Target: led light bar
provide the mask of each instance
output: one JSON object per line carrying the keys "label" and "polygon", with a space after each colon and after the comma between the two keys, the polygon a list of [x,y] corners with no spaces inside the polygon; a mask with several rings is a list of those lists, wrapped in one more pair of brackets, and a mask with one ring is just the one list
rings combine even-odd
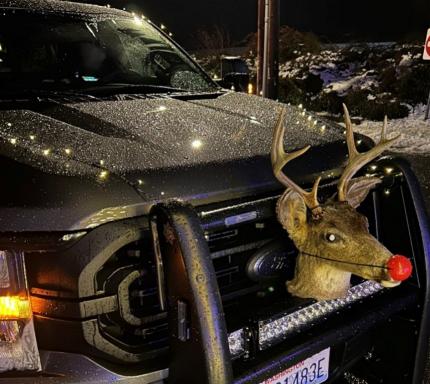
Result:
{"label": "led light bar", "polygon": [[6,251],[0,251],[0,372],[4,372],[13,370],[26,371],[37,371],[41,369],[40,359],[35,334],[32,315],[30,299],[28,292],[23,254]]}
{"label": "led light bar", "polygon": [[[330,300],[317,302],[299,310],[280,317],[274,320],[272,319],[258,322],[258,329],[259,333],[258,344],[260,350],[264,350],[283,341],[288,336],[296,332],[301,331],[330,314],[335,312],[357,301],[367,297],[383,289],[381,285],[373,281],[366,281],[355,286],[350,289],[347,296],[343,299]],[[234,359],[247,354],[246,332],[245,329],[239,329],[229,334],[228,340],[231,357]]]}
{"label": "led light bar", "polygon": [[284,340],[289,335],[296,332],[301,331],[308,327],[312,324],[330,314],[355,302],[371,295],[383,289],[381,285],[373,281],[366,281],[351,288],[345,298],[341,299],[323,301],[317,302],[299,310],[281,317],[275,320],[266,320],[258,322],[259,336],[258,342],[260,350],[266,349]]}

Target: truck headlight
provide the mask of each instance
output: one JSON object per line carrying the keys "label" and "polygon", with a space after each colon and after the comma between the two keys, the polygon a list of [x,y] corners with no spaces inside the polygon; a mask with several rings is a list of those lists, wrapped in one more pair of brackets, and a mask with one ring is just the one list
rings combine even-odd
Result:
{"label": "truck headlight", "polygon": [[15,370],[22,371],[37,371],[41,369],[40,359],[35,334],[30,300],[25,272],[24,255],[18,252],[0,251],[0,372]]}

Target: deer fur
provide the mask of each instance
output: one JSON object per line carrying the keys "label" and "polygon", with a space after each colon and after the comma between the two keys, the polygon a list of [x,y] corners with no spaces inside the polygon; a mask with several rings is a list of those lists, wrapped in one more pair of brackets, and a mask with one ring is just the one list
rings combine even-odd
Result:
{"label": "deer fur", "polygon": [[293,280],[287,282],[287,289],[292,295],[303,298],[313,298],[317,300],[324,300],[340,298],[346,296],[350,287],[351,274],[380,282],[385,286],[390,287],[400,284],[388,275],[387,262],[394,255],[369,233],[367,218],[359,213],[356,209],[366,197],[372,188],[381,182],[379,178],[369,177],[352,178],[359,169],[379,155],[397,139],[385,140],[386,121],[385,119],[380,143],[366,153],[359,153],[355,146],[351,123],[348,112],[344,105],[349,159],[348,163],[338,185],[338,195],[321,205],[316,197],[320,178],[316,181],[311,192],[306,192],[285,175],[282,170],[287,163],[305,153],[310,147],[288,154],[283,150],[284,121],[285,110],[281,113],[274,135],[272,150],[272,161],[275,177],[288,188],[277,202],[277,215],[280,222],[291,238],[299,251]]}
{"label": "deer fur", "polygon": [[[364,266],[331,261],[336,260],[352,263],[385,266],[392,254],[369,233],[367,218],[356,211],[349,203],[330,201],[322,206],[322,213],[319,218],[314,218],[308,211],[301,197],[295,192],[288,190],[280,199],[277,205],[278,218],[299,250],[296,266],[294,279],[287,283],[287,289],[292,295],[303,298],[313,298],[319,300],[334,299],[344,297],[350,287],[350,279],[352,273],[367,279],[391,282],[390,277],[385,269]],[[336,235],[336,241],[332,242],[328,240],[330,235]],[[374,179],[373,184],[379,183],[380,179]]]}

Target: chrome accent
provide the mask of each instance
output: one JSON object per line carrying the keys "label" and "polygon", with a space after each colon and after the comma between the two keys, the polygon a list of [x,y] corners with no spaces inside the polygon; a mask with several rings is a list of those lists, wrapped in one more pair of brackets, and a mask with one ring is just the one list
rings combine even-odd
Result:
{"label": "chrome accent", "polygon": [[205,233],[205,239],[209,242],[214,241],[218,241],[233,238],[237,236],[239,232],[237,229],[233,229],[235,230],[227,230],[220,232],[216,232],[212,233],[208,232]]}
{"label": "chrome accent", "polygon": [[248,222],[257,219],[258,215],[257,211],[249,211],[251,212],[246,212],[239,214],[227,217],[224,220],[226,227],[237,225],[239,224]]}
{"label": "chrome accent", "polygon": [[237,253],[243,252],[255,249],[257,249],[263,246],[272,240],[273,239],[266,239],[268,240],[263,240],[242,245],[217,251],[211,253],[211,259],[215,259],[226,256],[233,255]]}
{"label": "chrome accent", "polygon": [[133,315],[131,311],[130,304],[129,289],[131,284],[138,279],[141,275],[139,271],[133,271],[126,277],[122,280],[118,286],[118,300],[120,312],[123,319],[128,323],[135,326],[141,326],[143,320]]}
{"label": "chrome accent", "polygon": [[273,196],[265,198],[255,200],[247,202],[229,206],[223,207],[221,208],[208,211],[203,211],[199,213],[199,216],[203,218],[210,215],[234,209],[246,207],[248,206],[266,202],[278,199],[281,195],[275,195],[277,196]]}

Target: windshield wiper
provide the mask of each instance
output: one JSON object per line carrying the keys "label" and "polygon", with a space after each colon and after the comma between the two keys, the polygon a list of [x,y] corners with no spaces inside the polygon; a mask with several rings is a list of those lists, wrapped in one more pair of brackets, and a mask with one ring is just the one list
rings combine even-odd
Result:
{"label": "windshield wiper", "polygon": [[103,96],[114,95],[124,93],[165,93],[184,93],[189,92],[186,90],[167,86],[157,85],[138,84],[116,83],[107,83],[99,86],[81,89],[90,94],[98,96]]}
{"label": "windshield wiper", "polygon": [[164,94],[169,95],[178,94],[186,96],[201,94],[214,94],[220,91],[215,89],[202,92],[181,89],[168,86],[160,85],[134,84],[120,83],[110,83],[97,86],[62,90],[58,89],[36,89],[4,90],[0,90],[0,99],[13,100],[40,101],[49,99],[64,98],[82,98],[99,100],[100,98],[114,96],[121,94]]}
{"label": "windshield wiper", "polygon": [[157,85],[135,84],[119,83],[110,83],[91,87],[86,87],[63,89],[45,89],[29,88],[0,90],[0,96],[3,96],[11,98],[34,98],[39,97],[43,98],[52,97],[83,97],[108,96],[115,95],[121,93],[180,93],[189,92],[186,90],[167,86]]}
{"label": "windshield wiper", "polygon": [[90,94],[80,92],[76,90],[57,90],[35,89],[20,89],[18,90],[0,90],[0,98],[2,98],[32,100],[53,98],[60,97],[80,97],[91,98],[98,99]]}

